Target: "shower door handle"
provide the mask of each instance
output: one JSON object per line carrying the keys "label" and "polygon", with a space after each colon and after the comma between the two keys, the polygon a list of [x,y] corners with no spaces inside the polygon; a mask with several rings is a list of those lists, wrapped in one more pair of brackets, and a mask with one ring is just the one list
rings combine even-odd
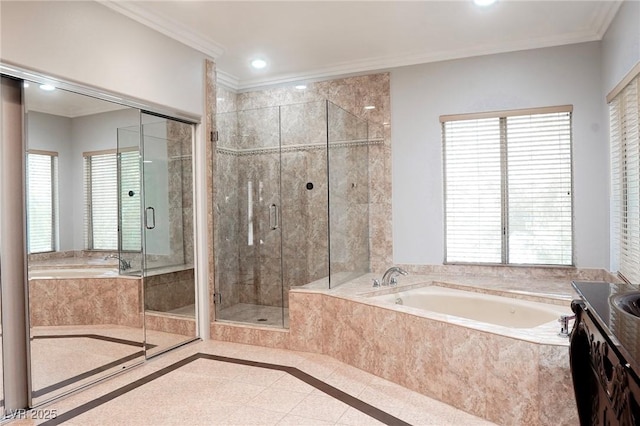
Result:
{"label": "shower door handle", "polygon": [[278,229],[279,225],[279,215],[278,208],[276,204],[271,204],[269,208],[269,222],[271,230],[275,230]]}
{"label": "shower door handle", "polygon": [[[156,224],[155,217],[155,209],[152,207],[147,207],[145,210],[145,225],[146,229],[150,230],[154,229]],[[149,216],[152,219],[150,220],[149,221]],[[148,214],[151,213],[151,216]]]}

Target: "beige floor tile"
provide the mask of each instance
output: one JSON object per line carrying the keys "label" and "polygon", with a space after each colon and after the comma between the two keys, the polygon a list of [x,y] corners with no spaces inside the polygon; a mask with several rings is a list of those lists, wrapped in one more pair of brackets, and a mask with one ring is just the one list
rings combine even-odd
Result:
{"label": "beige floor tile", "polygon": [[287,415],[282,419],[278,422],[278,426],[314,426],[333,425],[336,423],[327,421],[291,415]]}
{"label": "beige floor tile", "polygon": [[304,400],[291,410],[290,414],[303,417],[335,422],[344,414],[349,407],[347,404],[330,397],[321,395],[312,394],[307,396]]}
{"label": "beige floor tile", "polygon": [[248,402],[248,406],[266,409],[284,413],[288,413],[308,396],[308,394],[284,390],[280,389],[276,390],[272,388],[267,388]]}
{"label": "beige floor tile", "polygon": [[286,414],[254,407],[247,406],[225,417],[220,419],[222,425],[239,425],[243,426],[276,425]]}
{"label": "beige floor tile", "polygon": [[351,407],[338,419],[337,424],[347,426],[369,426],[381,425],[385,424],[373,418],[352,407]]}
{"label": "beige floor tile", "polygon": [[[81,426],[140,425],[276,425],[317,425],[336,424],[350,426],[381,424],[376,420],[333,398],[285,372],[205,359],[198,359],[75,418],[64,424]],[[270,363],[294,366],[337,388],[413,425],[488,425],[492,424],[440,402],[342,363],[328,356],[222,342],[209,341],[192,344],[155,358],[146,363],[47,406],[62,413],[155,372],[193,354],[200,352]],[[29,426],[40,422],[24,420],[13,424]]]}

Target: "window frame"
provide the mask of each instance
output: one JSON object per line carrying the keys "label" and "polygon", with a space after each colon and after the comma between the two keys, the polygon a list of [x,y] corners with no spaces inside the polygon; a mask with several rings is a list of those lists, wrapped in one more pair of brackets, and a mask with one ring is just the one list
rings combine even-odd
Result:
{"label": "window frame", "polygon": [[[443,265],[468,265],[522,267],[576,267],[575,209],[574,173],[573,154],[573,105],[561,105],[556,106],[462,114],[444,115],[440,116],[442,143],[443,208],[444,236],[443,240],[444,246],[444,256]],[[509,257],[510,245],[509,218],[509,194],[508,179],[509,173],[508,160],[509,139],[506,130],[508,117],[519,117],[548,114],[553,113],[569,113],[569,140],[570,190],[571,194],[570,203],[571,211],[570,215],[571,221],[571,264],[551,263],[511,263]],[[455,121],[476,120],[482,119],[498,119],[500,131],[500,159],[501,211],[500,218],[502,227],[500,262],[463,261],[459,260],[448,260],[447,215],[447,178],[446,155],[446,134],[445,127],[446,123]]]}

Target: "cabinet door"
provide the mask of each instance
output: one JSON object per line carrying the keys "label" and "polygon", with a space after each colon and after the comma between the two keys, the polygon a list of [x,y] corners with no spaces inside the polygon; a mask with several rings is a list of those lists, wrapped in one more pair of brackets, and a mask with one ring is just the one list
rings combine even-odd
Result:
{"label": "cabinet door", "polygon": [[640,425],[640,381],[635,373],[630,369],[628,369],[629,395],[628,408],[629,414],[630,424],[635,425]]}

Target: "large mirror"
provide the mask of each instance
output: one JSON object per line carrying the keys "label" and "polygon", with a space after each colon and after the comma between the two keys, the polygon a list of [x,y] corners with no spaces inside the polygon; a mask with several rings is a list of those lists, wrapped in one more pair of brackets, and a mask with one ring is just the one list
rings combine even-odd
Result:
{"label": "large mirror", "polygon": [[[2,314],[1,310],[2,302],[2,290],[1,292],[2,286],[1,272],[2,266],[0,263],[0,416],[4,418],[5,412],[4,390],[3,357],[3,343],[2,320]],[[0,175],[2,175],[2,170],[0,170]],[[0,211],[0,216],[2,213]],[[2,102],[1,98],[0,102]]]}
{"label": "large mirror", "polygon": [[[142,283],[140,270],[141,244],[126,248],[130,255],[122,253],[119,234],[119,176],[118,129],[141,125],[139,110],[27,81],[25,85],[26,137],[26,174],[29,319],[31,355],[31,398],[34,405],[77,388],[144,359]],[[136,143],[132,153],[133,162],[137,165],[140,159]],[[131,262],[138,259],[138,274],[129,274],[135,267]]]}
{"label": "large mirror", "polygon": [[27,228],[29,317],[31,353],[31,398],[35,405],[97,380],[196,337],[193,221],[192,124],[144,113],[137,109],[26,81],[25,86]]}

